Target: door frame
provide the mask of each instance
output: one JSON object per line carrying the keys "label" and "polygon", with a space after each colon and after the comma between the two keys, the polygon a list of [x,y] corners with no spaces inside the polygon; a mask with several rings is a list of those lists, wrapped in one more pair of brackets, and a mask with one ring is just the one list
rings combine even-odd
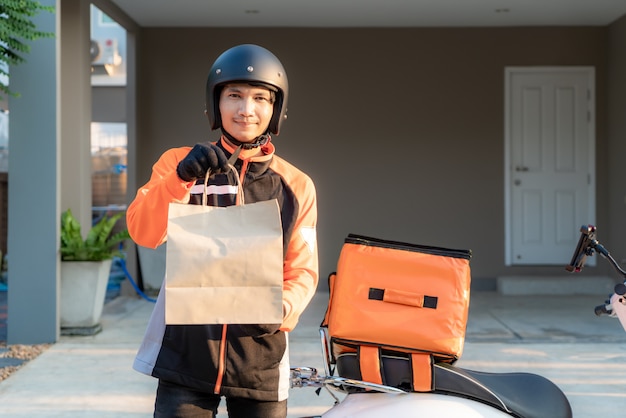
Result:
{"label": "door frame", "polygon": [[[527,73],[550,72],[554,73],[583,72],[587,74],[589,87],[588,94],[588,139],[589,189],[588,211],[590,223],[595,223],[596,213],[596,172],[595,151],[596,147],[595,84],[595,67],[589,66],[532,66],[526,67],[512,66],[505,68],[505,83],[504,88],[505,98],[504,113],[505,111],[504,138],[504,178],[505,238],[505,267],[515,266],[512,250],[513,244],[511,210],[512,189],[511,180],[512,174],[511,151],[511,122],[512,118],[510,102],[511,98],[511,82],[514,74]],[[595,258],[590,258],[587,264],[595,266]]]}

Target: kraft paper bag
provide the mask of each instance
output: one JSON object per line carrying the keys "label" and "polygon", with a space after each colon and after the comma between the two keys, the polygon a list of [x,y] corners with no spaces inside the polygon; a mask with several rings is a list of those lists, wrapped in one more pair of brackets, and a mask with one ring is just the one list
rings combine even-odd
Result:
{"label": "kraft paper bag", "polygon": [[283,275],[283,253],[282,230],[279,208],[276,200],[225,207],[170,203],[167,238],[165,291],[165,317],[167,325],[188,324],[281,324],[283,317],[282,297]]}

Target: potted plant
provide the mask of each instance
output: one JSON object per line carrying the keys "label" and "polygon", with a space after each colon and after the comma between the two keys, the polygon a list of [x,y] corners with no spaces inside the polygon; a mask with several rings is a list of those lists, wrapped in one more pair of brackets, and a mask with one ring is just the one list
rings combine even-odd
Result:
{"label": "potted plant", "polygon": [[113,257],[124,257],[120,247],[129,236],[127,229],[114,233],[114,227],[124,213],[119,213],[112,216],[103,216],[88,232],[85,239],[82,234],[80,224],[69,209],[62,214],[61,225],[61,308],[61,320],[62,335],[93,335],[101,330],[100,319],[105,299],[108,280]]}

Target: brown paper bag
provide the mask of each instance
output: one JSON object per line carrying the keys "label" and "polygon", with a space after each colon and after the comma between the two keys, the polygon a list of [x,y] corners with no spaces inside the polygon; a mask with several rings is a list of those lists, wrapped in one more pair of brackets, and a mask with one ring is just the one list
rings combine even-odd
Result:
{"label": "brown paper bag", "polygon": [[282,229],[278,204],[276,200],[261,202],[225,207],[171,203],[169,207],[167,241],[165,291],[165,319],[167,325],[188,324],[282,324],[283,247]]}

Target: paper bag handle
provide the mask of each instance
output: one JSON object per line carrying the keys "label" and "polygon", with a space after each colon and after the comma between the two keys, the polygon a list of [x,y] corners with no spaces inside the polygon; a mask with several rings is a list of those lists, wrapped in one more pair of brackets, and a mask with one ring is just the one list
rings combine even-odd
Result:
{"label": "paper bag handle", "polygon": [[[244,205],[244,197],[243,190],[241,182],[238,171],[236,169],[233,165],[229,164],[230,170],[234,171],[237,182],[237,194],[236,205]],[[205,177],[204,184],[204,188],[202,198],[202,205],[205,206],[207,205],[208,181],[211,174],[211,170],[207,170]]]}
{"label": "paper bag handle", "polygon": [[[228,167],[235,173],[235,177],[237,181],[237,194],[236,205],[245,205],[244,198],[243,189],[238,171],[234,166],[234,164],[238,157],[241,150],[241,146],[239,146],[231,156],[228,161]],[[205,174],[203,195],[202,196],[202,206],[207,206],[208,183],[211,173],[212,175],[210,168]]]}

